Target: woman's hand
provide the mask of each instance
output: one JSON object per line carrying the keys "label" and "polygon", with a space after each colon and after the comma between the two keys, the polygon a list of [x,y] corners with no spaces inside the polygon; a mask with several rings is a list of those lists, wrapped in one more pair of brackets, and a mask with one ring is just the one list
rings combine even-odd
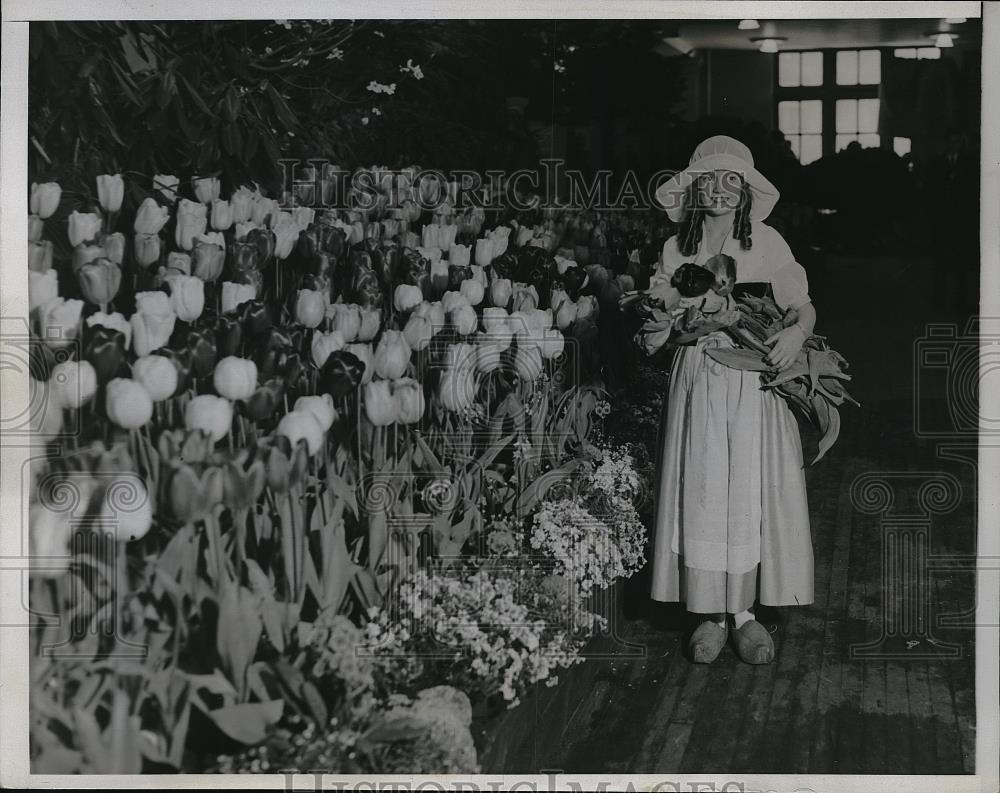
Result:
{"label": "woman's hand", "polygon": [[764,357],[764,361],[782,371],[786,369],[794,363],[806,339],[805,330],[797,323],[779,331],[764,340],[764,344],[771,347],[771,351]]}

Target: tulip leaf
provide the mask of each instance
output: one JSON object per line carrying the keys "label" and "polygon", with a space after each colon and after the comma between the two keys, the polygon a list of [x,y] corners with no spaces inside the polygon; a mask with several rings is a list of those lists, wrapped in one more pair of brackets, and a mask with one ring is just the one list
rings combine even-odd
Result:
{"label": "tulip leaf", "polygon": [[257,597],[248,589],[234,582],[227,582],[224,586],[220,601],[216,640],[217,651],[231,680],[235,683],[241,698],[245,698],[246,688],[246,671],[255,654],[263,628],[263,624]]}
{"label": "tulip leaf", "polygon": [[471,528],[475,512],[475,508],[471,507],[465,511],[462,519],[457,523],[451,525],[449,532],[450,539],[460,547],[465,541],[469,535]]}
{"label": "tulip leaf", "polygon": [[327,723],[329,716],[327,708],[322,696],[314,683],[307,680],[303,682],[301,691],[307,707],[318,727],[324,727]]}
{"label": "tulip leaf", "polygon": [[270,82],[266,86],[266,91],[280,123],[287,130],[295,130],[298,126],[298,121],[294,114],[288,106],[285,100]]}
{"label": "tulip leaf", "polygon": [[819,442],[817,455],[811,463],[816,464],[834,444],[839,436],[840,424],[840,414],[836,407],[829,404],[824,397],[818,395],[818,399],[826,405],[826,411],[827,417],[826,428],[822,437]]}
{"label": "tulip leaf", "polygon": [[369,512],[368,530],[369,548],[368,546],[369,568],[373,570],[377,568],[385,549],[388,536],[388,522],[386,513],[382,510]]}
{"label": "tulip leaf", "polygon": [[327,480],[330,487],[336,496],[343,500],[356,517],[360,517],[355,490],[340,476],[334,472],[331,465]]}
{"label": "tulip leaf", "polygon": [[259,598],[261,619],[269,641],[279,652],[283,652],[285,647],[284,634],[284,625],[282,614],[274,597],[273,586],[271,582],[255,560],[248,558],[245,562],[252,591]]}
{"label": "tulip leaf", "polygon": [[197,90],[182,72],[178,71],[177,73],[181,81],[186,88],[200,111],[212,119],[217,118],[211,110],[205,102]]}
{"label": "tulip leaf", "polygon": [[785,383],[808,374],[808,370],[805,363],[798,361],[790,366],[785,370],[776,375],[763,384],[764,387],[774,387]]}
{"label": "tulip leaf", "polygon": [[351,574],[355,567],[350,557],[346,544],[345,526],[343,520],[335,519],[332,525],[324,529],[324,535],[332,535],[326,538],[326,548],[322,574],[321,591],[318,597],[323,607],[338,609],[345,595],[350,582]]}
{"label": "tulip leaf", "polygon": [[247,745],[252,745],[264,740],[270,727],[278,722],[284,710],[284,702],[281,698],[265,702],[235,704],[212,710],[208,709],[203,702],[195,701],[206,715],[224,733],[235,740]]}
{"label": "tulip leaf", "polygon": [[361,602],[362,608],[366,610],[372,607],[381,607],[383,598],[380,592],[375,578],[371,571],[367,568],[359,566],[355,568],[355,573],[352,577],[351,584],[359,598]]}
{"label": "tulip leaf", "polygon": [[77,707],[72,710],[75,723],[74,735],[80,740],[83,753],[94,773],[103,774],[112,773],[112,762],[109,751],[104,742],[102,732],[95,716],[83,708]]}
{"label": "tulip leaf", "polygon": [[568,478],[579,466],[581,461],[573,460],[560,467],[551,470],[534,479],[519,495],[517,500],[516,515],[523,517],[528,516],[550,488],[554,485]]}
{"label": "tulip leaf", "polygon": [[761,354],[751,350],[724,348],[713,348],[706,350],[706,354],[714,360],[728,367],[745,371],[767,371],[770,367],[764,362]]}
{"label": "tulip leaf", "polygon": [[489,468],[500,453],[513,439],[515,435],[511,434],[491,444],[480,457],[476,463],[477,470],[483,471]]}

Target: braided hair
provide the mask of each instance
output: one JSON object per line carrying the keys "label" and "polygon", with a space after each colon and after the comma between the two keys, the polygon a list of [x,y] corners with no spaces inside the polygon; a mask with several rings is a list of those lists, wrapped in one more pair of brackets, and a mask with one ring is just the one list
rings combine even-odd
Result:
{"label": "braided hair", "polygon": [[[695,256],[702,240],[705,210],[698,204],[697,183],[693,181],[688,187],[685,199],[686,212],[678,234],[678,250],[682,256]],[[741,189],[740,200],[733,226],[733,238],[738,239],[742,250],[748,250],[752,248],[751,227],[752,192],[746,180],[741,180]]]}

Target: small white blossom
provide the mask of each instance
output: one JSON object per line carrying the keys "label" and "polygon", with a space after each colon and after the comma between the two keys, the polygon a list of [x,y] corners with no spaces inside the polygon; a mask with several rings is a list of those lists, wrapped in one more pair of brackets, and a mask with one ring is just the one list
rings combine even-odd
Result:
{"label": "small white blossom", "polygon": [[407,63],[403,66],[400,67],[400,71],[404,73],[410,73],[416,80],[421,80],[425,77],[420,66],[413,63],[412,59],[408,59]]}

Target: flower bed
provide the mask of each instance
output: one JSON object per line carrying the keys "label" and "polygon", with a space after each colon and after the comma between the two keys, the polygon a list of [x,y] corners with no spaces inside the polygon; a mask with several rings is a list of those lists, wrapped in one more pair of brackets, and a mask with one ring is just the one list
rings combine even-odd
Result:
{"label": "flower bed", "polygon": [[593,611],[607,620],[609,628],[592,637],[580,653],[582,662],[562,672],[556,685],[535,684],[518,707],[512,710],[503,710],[486,702],[473,711],[473,737],[477,744],[479,763],[483,773],[541,773],[543,769],[564,768],[564,752],[570,737],[566,733],[576,708],[591,694],[597,676],[604,666],[603,660],[613,654],[616,646],[615,629],[623,624],[623,584],[619,581],[594,597]]}
{"label": "flower bed", "polygon": [[624,256],[625,237],[580,214],[528,215],[491,226],[482,210],[458,211],[444,191],[376,170],[379,201],[360,210],[317,212],[240,187],[223,200],[218,180],[157,176],[147,185],[100,176],[94,201],[69,200],[55,184],[33,185],[29,223],[33,431],[29,528],[33,554],[32,607],[63,618],[33,631],[32,761],[37,772],[64,773],[275,769],[361,771],[469,769],[472,711],[493,700],[512,708],[526,692],[562,673],[578,678],[580,652],[604,621],[589,610],[585,596],[634,572],[642,562],[637,483],[627,454],[595,443],[594,418],[606,411],[596,344],[623,291],[634,288],[638,263]]}

